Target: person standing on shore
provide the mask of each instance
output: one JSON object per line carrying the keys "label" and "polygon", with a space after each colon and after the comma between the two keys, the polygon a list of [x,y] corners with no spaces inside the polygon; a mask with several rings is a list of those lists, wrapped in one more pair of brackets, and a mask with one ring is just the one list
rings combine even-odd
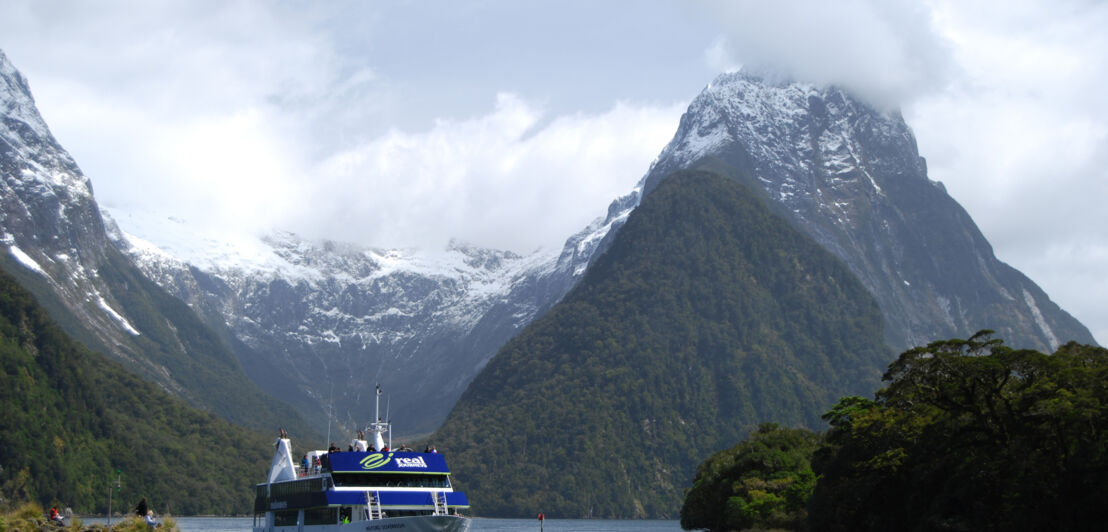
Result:
{"label": "person standing on shore", "polygon": [[141,518],[145,518],[149,511],[148,503],[144,496],[134,509],[135,514]]}

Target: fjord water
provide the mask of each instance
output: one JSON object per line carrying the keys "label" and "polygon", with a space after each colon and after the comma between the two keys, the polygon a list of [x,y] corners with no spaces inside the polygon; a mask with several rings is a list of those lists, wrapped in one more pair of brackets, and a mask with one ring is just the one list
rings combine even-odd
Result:
{"label": "fjord water", "polygon": [[[542,527],[543,532],[634,532],[638,531],[657,532],[676,532],[682,530],[678,521],[650,520],[588,520],[566,519],[546,519]],[[252,529],[253,519],[249,517],[174,517],[183,532],[247,532]],[[541,530],[537,519],[504,519],[474,518],[469,532],[528,532]],[[106,522],[106,518],[82,518],[84,524],[101,524]]]}

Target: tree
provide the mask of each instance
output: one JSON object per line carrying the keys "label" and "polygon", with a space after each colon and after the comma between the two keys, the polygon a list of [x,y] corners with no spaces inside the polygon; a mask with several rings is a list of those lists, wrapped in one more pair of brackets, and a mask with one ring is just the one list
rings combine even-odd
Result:
{"label": "tree", "polygon": [[842,399],[824,418],[832,425],[812,464],[820,479],[811,502],[809,527],[814,530],[975,530],[1090,529],[1099,524],[1099,507],[1108,491],[1108,350],[1069,342],[1051,356],[1033,350],[1013,350],[984,330],[967,340],[945,340],[904,352],[883,377],[888,384],[872,401],[855,397]]}
{"label": "tree", "polygon": [[756,528],[801,529],[806,516],[805,507],[815,485],[815,477],[810,464],[811,456],[819,444],[819,436],[810,430],[782,428],[775,424],[763,424],[745,440],[733,448],[716,453],[698,467],[693,487],[687,492],[681,512],[681,524],[684,529],[737,530]]}

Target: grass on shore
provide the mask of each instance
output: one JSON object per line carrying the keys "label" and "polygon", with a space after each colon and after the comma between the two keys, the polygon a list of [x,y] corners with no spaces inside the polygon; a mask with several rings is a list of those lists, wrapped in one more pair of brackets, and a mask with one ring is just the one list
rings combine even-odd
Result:
{"label": "grass on shore", "polygon": [[[43,508],[37,503],[24,503],[13,510],[0,515],[0,532],[108,532],[108,527],[103,524],[84,526],[79,518],[74,517],[67,519],[64,525],[53,524],[49,521]],[[132,515],[112,524],[111,532],[148,532],[148,527],[143,519]],[[158,530],[162,532],[180,532],[176,521],[171,517],[167,516],[159,519]]]}

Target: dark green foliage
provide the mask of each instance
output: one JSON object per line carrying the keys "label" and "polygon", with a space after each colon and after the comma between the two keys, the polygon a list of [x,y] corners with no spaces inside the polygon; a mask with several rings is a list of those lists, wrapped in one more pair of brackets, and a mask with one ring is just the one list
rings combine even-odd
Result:
{"label": "dark green foliage", "polygon": [[441,444],[479,516],[530,516],[542,511],[552,517],[676,517],[684,489],[704,457],[741,439],[766,418],[790,425],[820,426],[820,415],[845,393],[868,393],[877,386],[880,371],[892,357],[882,343],[881,316],[873,299],[839,261],[769,210],[747,188],[714,174],[675,173],[647,197],[573,291],[506,345],[471,384],[433,440]]}
{"label": "dark green foliage", "polygon": [[108,247],[96,274],[111,288],[111,293],[131,322],[142,334],[134,336],[125,334],[113,350],[104,345],[105,338],[98,337],[58,299],[53,287],[40,276],[1,257],[0,266],[7,268],[23,287],[29,289],[66,333],[92,349],[125,361],[130,371],[158,384],[195,407],[209,411],[238,425],[257,430],[271,430],[283,426],[294,434],[317,435],[292,407],[267,395],[246,375],[228,344],[229,338],[222,338],[202,321],[185,303],[169,294],[144,276],[132,263],[115,249]]}
{"label": "dark green foliage", "polygon": [[251,511],[251,484],[264,474],[271,449],[268,438],[233,426],[207,413],[197,411],[151,384],[69,338],[7,273],[0,272],[0,425],[0,492],[6,500],[34,500],[48,507],[58,502],[81,512],[106,512],[109,482],[116,480],[115,470],[122,470],[122,490],[112,496],[117,511],[145,496],[158,511],[180,514],[239,514]]}
{"label": "dark green foliage", "polygon": [[821,477],[810,506],[810,528],[818,530],[1103,530],[1101,510],[1108,494],[1108,349],[1068,343],[1051,356],[1035,351],[1010,349],[984,331],[968,340],[941,341],[903,353],[884,377],[890,383],[872,401],[856,397],[843,399],[826,417],[831,424],[826,447],[818,451],[813,466]]}
{"label": "dark green foliage", "polygon": [[819,436],[810,430],[782,428],[774,424],[763,424],[751,436],[735,447],[715,454],[699,466],[692,487],[686,495],[681,512],[681,527],[688,530],[802,529],[806,514],[805,508],[817,481],[809,462],[820,442]]}
{"label": "dark green foliage", "polygon": [[292,407],[266,394],[248,378],[232,351],[222,339],[210,328],[181,300],[169,294],[148,279],[117,251],[109,250],[107,260],[97,273],[114,288],[113,293],[133,323],[143,334],[131,338],[142,356],[168,370],[176,385],[184,388],[180,395],[193,406],[210,411],[237,425],[259,430],[273,430],[277,427],[287,427],[293,434],[316,435]]}

